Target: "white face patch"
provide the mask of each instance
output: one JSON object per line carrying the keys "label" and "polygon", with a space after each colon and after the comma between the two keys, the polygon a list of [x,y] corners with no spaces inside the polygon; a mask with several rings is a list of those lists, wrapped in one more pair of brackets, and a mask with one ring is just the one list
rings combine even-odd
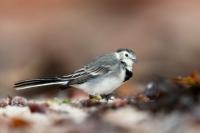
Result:
{"label": "white face patch", "polygon": [[127,70],[132,71],[133,65],[134,62],[132,62],[134,61],[125,55],[128,54],[128,56],[133,56],[129,54],[131,53],[126,52],[128,51],[123,51],[125,52],[115,53],[117,58],[121,61],[123,61],[126,65],[126,69],[129,69]]}
{"label": "white face patch", "polygon": [[133,61],[130,59],[125,59],[122,61],[126,63],[126,68],[130,71],[132,71],[133,65]]}

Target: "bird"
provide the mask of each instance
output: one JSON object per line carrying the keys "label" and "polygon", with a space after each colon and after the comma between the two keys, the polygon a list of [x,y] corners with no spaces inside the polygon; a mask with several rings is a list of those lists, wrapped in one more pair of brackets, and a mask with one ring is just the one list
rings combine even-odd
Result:
{"label": "bird", "polygon": [[21,90],[39,87],[55,85],[60,85],[65,87],[66,88],[70,87],[74,87],[83,91],[88,94],[91,97],[97,96],[106,97],[113,93],[114,91],[127,81],[133,76],[133,66],[137,61],[136,55],[134,51],[130,49],[126,48],[121,48],[119,49],[118,49],[114,52],[102,55],[92,60],[87,64],[86,65],[70,74],[56,77],[48,78],[43,78],[27,80],[20,81],[14,84],[14,88],[17,90]]}

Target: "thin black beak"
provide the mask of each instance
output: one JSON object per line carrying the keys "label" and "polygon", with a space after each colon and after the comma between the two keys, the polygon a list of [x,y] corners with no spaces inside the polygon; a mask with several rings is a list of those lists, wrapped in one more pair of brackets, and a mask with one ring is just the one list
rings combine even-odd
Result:
{"label": "thin black beak", "polygon": [[134,63],[138,63],[138,60],[135,58],[131,58]]}

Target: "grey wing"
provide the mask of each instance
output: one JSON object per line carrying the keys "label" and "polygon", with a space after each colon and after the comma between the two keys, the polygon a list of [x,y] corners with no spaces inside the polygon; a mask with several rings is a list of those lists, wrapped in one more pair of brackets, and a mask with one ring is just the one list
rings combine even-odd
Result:
{"label": "grey wing", "polygon": [[83,68],[76,71],[73,74],[64,76],[61,78],[67,78],[69,81],[68,85],[79,84],[83,83],[91,79],[92,79],[96,78],[100,76],[108,73],[111,72],[112,68],[112,66],[116,65],[118,62],[119,61],[115,58],[114,57],[116,56],[110,55],[103,55],[105,56],[98,57],[98,58],[94,60]]}

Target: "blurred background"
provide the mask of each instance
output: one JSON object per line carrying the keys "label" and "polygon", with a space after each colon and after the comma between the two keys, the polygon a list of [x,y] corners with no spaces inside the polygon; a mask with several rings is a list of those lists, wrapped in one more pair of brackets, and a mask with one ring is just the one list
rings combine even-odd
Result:
{"label": "blurred background", "polygon": [[[141,86],[151,80],[157,75],[168,77],[187,74],[194,70],[200,70],[200,1],[194,0],[101,0],[11,0],[0,0],[0,92],[1,96],[13,95],[17,92],[13,90],[13,84],[17,81],[27,79],[42,77],[48,77],[62,75],[72,72],[81,67],[95,57],[105,53],[112,52],[119,48],[132,48],[136,53],[139,61],[134,68],[134,78],[121,88],[127,89],[120,89],[118,93],[123,95],[130,94],[134,94],[136,90],[140,90]],[[47,94],[50,90],[40,88],[38,93],[30,91],[26,92],[30,97],[34,94],[39,95]],[[55,96],[67,93],[65,90],[61,92],[54,88],[49,95]]]}

